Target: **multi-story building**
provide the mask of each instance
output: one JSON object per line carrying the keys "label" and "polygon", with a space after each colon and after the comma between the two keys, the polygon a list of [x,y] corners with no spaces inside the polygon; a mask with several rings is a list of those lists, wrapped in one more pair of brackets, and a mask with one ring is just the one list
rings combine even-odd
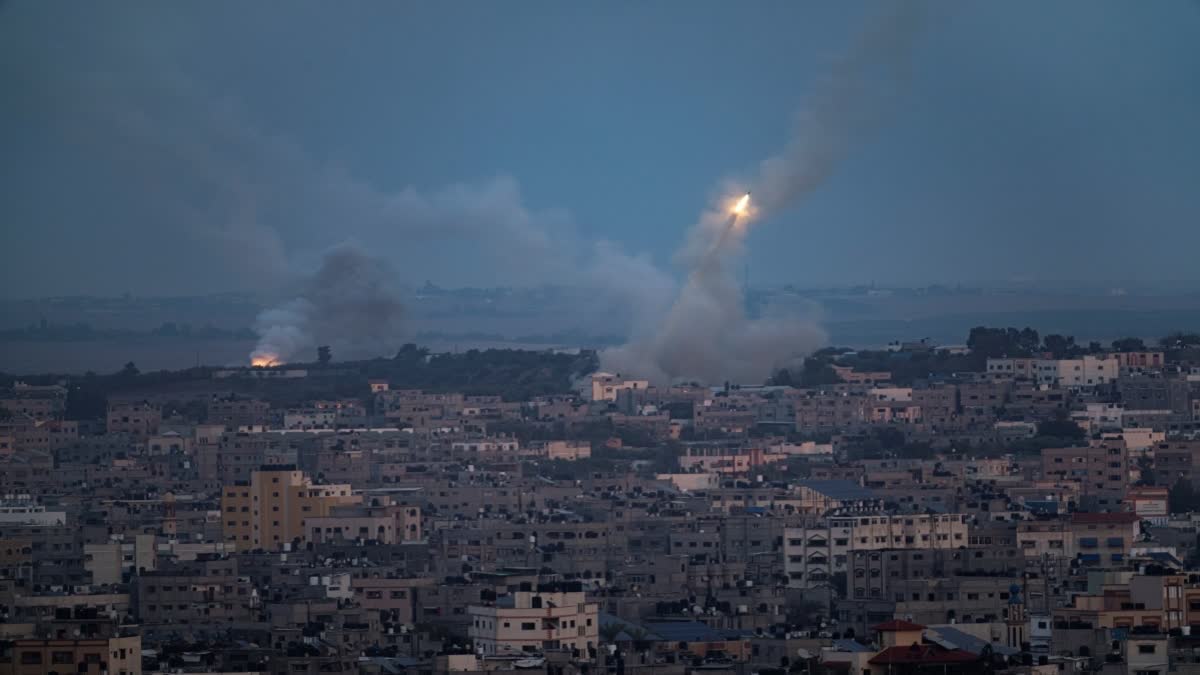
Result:
{"label": "multi-story building", "polygon": [[1018,524],[1017,532],[1018,546],[1027,559],[1076,559],[1085,564],[1120,564],[1126,560],[1140,530],[1140,516],[1131,512],[1095,513],[1078,512],[1064,518],[1025,521]]}
{"label": "multi-story building", "polygon": [[261,426],[267,424],[270,418],[270,406],[267,402],[255,399],[236,397],[216,398],[209,401],[207,407],[207,423],[213,425],[219,425],[227,431],[237,431],[242,428]]}
{"label": "multi-story building", "polygon": [[813,393],[795,400],[794,418],[796,430],[802,433],[812,433],[816,431],[850,429],[866,423],[869,411],[873,403],[865,393],[846,391],[823,391]]}
{"label": "multi-story building", "polygon": [[950,576],[896,580],[888,595],[875,599],[852,598],[838,603],[837,608],[839,623],[842,628],[852,628],[856,634],[866,634],[873,624],[891,620],[918,621],[931,624],[972,623],[999,624],[1007,618],[1018,577],[1001,575],[989,576]]}
{"label": "multi-story building", "polygon": [[1181,480],[1189,482],[1195,487],[1200,487],[1200,452],[1200,441],[1164,441],[1153,445],[1154,465],[1155,470],[1158,474],[1160,483],[1170,486]]}
{"label": "multi-story building", "polygon": [[560,649],[570,649],[584,658],[599,645],[599,605],[588,601],[579,582],[560,582],[540,585],[535,589],[521,590],[497,597],[494,603],[483,605],[472,605],[467,609],[470,617],[469,635],[478,649],[485,655],[518,654]]}
{"label": "multi-story building", "polygon": [[1140,352],[1124,352],[1114,353],[1113,357],[1117,360],[1123,374],[1132,373],[1138,373],[1151,370],[1161,370],[1165,364],[1164,353],[1160,351],[1142,351]]}
{"label": "multi-story building", "polygon": [[959,514],[894,515],[876,513],[851,516],[831,516],[825,526],[785,529],[783,539],[784,572],[793,588],[817,588],[827,584],[833,574],[848,571],[849,556],[859,551],[879,551],[888,549],[947,550],[965,547],[969,544],[967,516]]}
{"label": "multi-story building", "polygon": [[943,427],[950,424],[957,413],[958,407],[958,388],[952,384],[941,384],[923,388],[915,388],[912,393],[912,403],[919,408],[922,423],[934,429]]}
{"label": "multi-story building", "polygon": [[1116,509],[1125,495],[1129,482],[1128,452],[1121,441],[1099,441],[1086,446],[1065,448],[1047,448],[1042,451],[1042,478],[1059,482],[1075,482],[1079,484],[1081,497],[1084,506],[1110,510]]}
{"label": "multi-story building", "polygon": [[137,614],[142,623],[147,625],[216,624],[249,620],[255,599],[249,577],[239,574],[237,558],[208,554],[199,556],[196,560],[172,565],[159,570],[138,572],[135,583]]}
{"label": "multi-story building", "polygon": [[1076,359],[1042,359],[1035,362],[1037,384],[1057,386],[1075,389],[1091,388],[1112,383],[1119,378],[1120,368],[1118,360],[1112,355],[1086,355]]}
{"label": "multi-story building", "polygon": [[106,429],[109,434],[125,433],[137,440],[144,440],[158,433],[162,418],[161,407],[145,401],[110,401],[107,410]]}
{"label": "multi-story building", "polygon": [[1025,570],[1025,558],[1016,547],[981,547],[974,546],[952,549],[899,549],[861,550],[851,552],[849,569],[847,575],[847,596],[853,599],[892,598],[898,586],[912,580],[934,580],[960,576],[987,576],[1016,578]]}
{"label": "multi-story building", "polygon": [[1191,416],[1191,395],[1190,384],[1186,379],[1176,378],[1143,376],[1121,378],[1117,385],[1121,400],[1126,409],[1133,410],[1170,411],[1176,415]]}
{"label": "multi-story building", "polygon": [[1032,380],[1036,378],[1038,359],[1027,357],[1023,358],[988,358],[986,362],[986,373],[993,378],[1007,378],[1027,380]]}
{"label": "multi-story building", "polygon": [[305,518],[303,526],[307,535],[307,540],[315,543],[342,541],[371,541],[383,544],[394,544],[406,541],[418,541],[422,538],[420,508],[414,505],[394,504],[386,497],[375,497],[368,503],[333,506],[325,516],[312,515]]}
{"label": "multi-story building", "polygon": [[649,387],[649,382],[645,380],[626,379],[618,374],[598,372],[591,375],[591,400],[596,401],[616,401],[619,393],[623,391],[646,391]]}
{"label": "multi-story building", "polygon": [[51,675],[57,673],[74,673],[78,675],[142,675],[142,643],[139,635],[89,639],[84,638],[68,639],[20,639],[0,644],[0,675]]}
{"label": "multi-story building", "polygon": [[0,393],[0,409],[4,409],[15,415],[24,415],[36,422],[42,422],[61,419],[66,408],[67,389],[59,385],[39,386],[16,382],[13,387]]}
{"label": "multi-story building", "polygon": [[264,466],[252,473],[250,482],[226,485],[222,491],[221,506],[224,537],[227,543],[239,550],[265,549],[275,550],[299,540],[303,541],[307,534],[306,519],[329,516],[334,507],[359,503],[361,497],[353,494],[350,485],[317,485],[307,476],[292,465]]}

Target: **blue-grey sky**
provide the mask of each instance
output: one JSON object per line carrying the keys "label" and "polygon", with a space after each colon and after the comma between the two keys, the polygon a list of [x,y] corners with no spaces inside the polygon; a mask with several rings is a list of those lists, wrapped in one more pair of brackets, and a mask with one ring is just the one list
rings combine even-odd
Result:
{"label": "blue-grey sky", "polygon": [[[328,247],[349,240],[389,260],[402,281],[462,285],[529,284],[617,274],[639,284],[643,272],[677,274],[671,259],[724,180],[746,175],[786,142],[797,110],[882,5],[838,2],[626,2],[82,3],[14,0],[0,7],[0,223],[0,281],[3,295],[182,293],[271,288],[306,271]],[[805,199],[754,225],[744,248],[753,281],[811,286],[873,281],[908,284],[1002,280],[1175,280],[1200,278],[1200,4],[1184,0],[1137,3],[1102,0],[975,2],[934,4],[916,38],[910,79],[871,131],[854,141],[831,175]]]}

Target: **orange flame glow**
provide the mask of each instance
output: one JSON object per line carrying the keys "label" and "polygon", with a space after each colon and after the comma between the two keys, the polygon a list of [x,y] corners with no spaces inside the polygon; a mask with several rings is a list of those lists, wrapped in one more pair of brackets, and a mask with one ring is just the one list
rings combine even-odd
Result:
{"label": "orange flame glow", "polygon": [[256,355],[251,357],[251,367],[264,368],[279,365],[280,362],[277,356],[272,354],[266,354],[262,355]]}

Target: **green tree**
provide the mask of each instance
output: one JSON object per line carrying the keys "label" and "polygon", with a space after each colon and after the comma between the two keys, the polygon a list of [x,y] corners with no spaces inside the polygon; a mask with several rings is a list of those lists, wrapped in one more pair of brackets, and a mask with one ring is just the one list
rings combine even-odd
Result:
{"label": "green tree", "polygon": [[1054,358],[1065,358],[1071,356],[1078,348],[1075,343],[1075,338],[1072,336],[1066,336],[1059,334],[1049,334],[1044,337],[1043,342],[1043,349],[1051,353]]}
{"label": "green tree", "polygon": [[1053,419],[1038,423],[1036,435],[1071,440],[1082,440],[1087,436],[1083,428],[1069,418],[1066,412],[1062,410],[1057,410]]}
{"label": "green tree", "polygon": [[1127,337],[1112,341],[1111,346],[1113,350],[1119,352],[1134,352],[1145,351],[1146,347],[1142,339],[1134,337]]}
{"label": "green tree", "polygon": [[1180,478],[1169,491],[1168,500],[1169,511],[1173,514],[1184,514],[1200,510],[1200,497],[1190,482],[1184,478]]}
{"label": "green tree", "polygon": [[973,327],[968,336],[967,345],[978,358],[1021,357],[1030,355],[1041,346],[1038,331],[1028,327],[1022,329],[1010,328],[991,328],[983,326]]}
{"label": "green tree", "polygon": [[1156,485],[1157,475],[1153,465],[1153,461],[1149,457],[1142,456],[1137,459],[1137,464],[1140,474],[1140,484],[1145,485],[1152,486]]}
{"label": "green tree", "polygon": [[842,382],[833,369],[830,364],[822,360],[812,358],[808,358],[804,361],[802,370],[799,378],[801,386],[810,387],[815,386],[836,384]]}
{"label": "green tree", "polygon": [[1181,349],[1193,347],[1200,347],[1200,333],[1193,333],[1175,332],[1163,337],[1159,341],[1159,345],[1166,349]]}

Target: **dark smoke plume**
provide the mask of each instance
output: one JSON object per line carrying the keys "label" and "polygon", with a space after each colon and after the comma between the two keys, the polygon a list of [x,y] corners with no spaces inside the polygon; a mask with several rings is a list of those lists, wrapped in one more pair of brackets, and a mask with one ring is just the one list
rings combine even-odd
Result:
{"label": "dark smoke plume", "polygon": [[256,320],[256,331],[261,337],[251,356],[252,362],[260,364],[286,362],[315,352],[317,346],[329,345],[335,355],[347,357],[369,357],[394,351],[403,336],[403,306],[384,262],[350,245],[340,245],[326,253],[320,267],[313,277],[305,281],[298,296],[277,307],[262,312]]}

